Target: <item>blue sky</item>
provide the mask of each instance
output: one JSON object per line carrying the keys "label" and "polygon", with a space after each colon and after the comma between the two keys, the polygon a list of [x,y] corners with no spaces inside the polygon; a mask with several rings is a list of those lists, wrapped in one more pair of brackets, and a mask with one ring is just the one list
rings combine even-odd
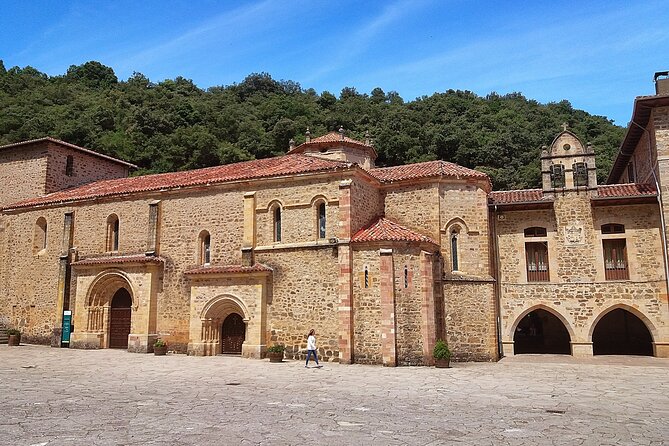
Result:
{"label": "blue sky", "polygon": [[0,6],[0,57],[7,67],[30,65],[50,75],[63,75],[70,65],[96,60],[113,68],[120,79],[126,79],[136,70],[155,82],[178,76],[189,78],[202,88],[239,82],[251,72],[268,72],[276,79],[291,79],[305,87],[338,94],[343,87],[352,86],[368,94],[374,87],[397,91],[406,100],[451,88],[471,90],[478,94],[519,92],[542,103],[567,99],[577,108],[612,119],[624,126],[630,118],[634,96],[653,94],[652,73],[669,69],[669,9],[667,1],[466,1],[415,0],[411,1],[305,1],[271,0],[242,2],[202,0],[194,1],[30,1],[4,0]]}

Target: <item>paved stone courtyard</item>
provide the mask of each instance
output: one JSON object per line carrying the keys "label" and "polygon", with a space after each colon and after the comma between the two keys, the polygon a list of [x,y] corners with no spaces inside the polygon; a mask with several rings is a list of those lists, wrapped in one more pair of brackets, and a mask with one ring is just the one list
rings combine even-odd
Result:
{"label": "paved stone courtyard", "polygon": [[18,347],[0,345],[0,445],[281,445],[285,444],[370,445],[525,445],[545,444],[568,445],[660,445],[669,443],[669,360],[635,357],[597,357],[585,360],[553,356],[521,356],[503,359],[500,363],[458,363],[448,370],[423,367],[384,368],[379,366],[326,364],[321,368],[305,368],[302,362],[290,361],[279,364],[233,357],[188,357],[182,354],[158,357],[115,350],[82,351],[26,345]]}

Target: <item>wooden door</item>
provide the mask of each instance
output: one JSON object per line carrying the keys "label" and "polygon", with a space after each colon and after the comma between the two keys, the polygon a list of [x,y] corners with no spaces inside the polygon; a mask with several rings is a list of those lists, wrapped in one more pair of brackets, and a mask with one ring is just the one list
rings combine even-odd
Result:
{"label": "wooden door", "polygon": [[245,339],[246,326],[242,318],[239,314],[233,313],[226,317],[223,323],[221,332],[222,336],[222,353],[241,353],[242,349],[242,345]]}
{"label": "wooden door", "polygon": [[131,308],[132,302],[132,298],[127,290],[120,288],[115,294],[112,300],[110,314],[110,322],[109,335],[110,337],[109,348],[119,348],[128,349],[128,336],[131,330],[131,320],[132,312]]}

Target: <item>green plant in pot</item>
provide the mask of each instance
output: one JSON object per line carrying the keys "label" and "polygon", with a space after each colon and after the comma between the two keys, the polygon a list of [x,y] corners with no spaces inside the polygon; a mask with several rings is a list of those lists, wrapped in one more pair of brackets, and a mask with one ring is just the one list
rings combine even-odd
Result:
{"label": "green plant in pot", "polygon": [[267,348],[267,356],[270,360],[270,362],[282,362],[284,355],[285,347],[280,344],[275,344]]}
{"label": "green plant in pot", "polygon": [[154,355],[158,356],[162,356],[166,355],[167,351],[167,343],[159,337],[154,343]]}
{"label": "green plant in pot", "polygon": [[8,329],[6,332],[8,336],[8,346],[16,346],[20,345],[21,337],[21,331],[17,329]]}
{"label": "green plant in pot", "polygon": [[433,357],[435,360],[435,366],[439,368],[448,368],[450,364],[450,359],[452,354],[448,347],[446,342],[438,339],[433,350]]}

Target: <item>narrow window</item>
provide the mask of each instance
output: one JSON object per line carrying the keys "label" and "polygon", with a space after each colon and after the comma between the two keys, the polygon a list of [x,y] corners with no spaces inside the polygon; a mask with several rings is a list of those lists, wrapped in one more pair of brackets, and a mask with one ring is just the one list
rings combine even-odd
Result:
{"label": "narrow window", "polygon": [[626,239],[609,239],[607,240],[603,240],[604,262],[605,268],[605,276],[606,280],[625,280],[629,279],[629,273],[627,265],[626,252]]}
{"label": "narrow window", "polygon": [[74,159],[72,155],[68,155],[66,159],[66,167],[65,172],[66,176],[73,176],[73,169]]}
{"label": "narrow window", "polygon": [[549,281],[548,254],[547,242],[527,242],[525,245],[527,268],[527,278],[528,282]]}
{"label": "narrow window", "polygon": [[458,246],[458,233],[455,229],[451,234],[451,253],[452,267],[452,271],[459,271]]}
{"label": "narrow window", "polygon": [[628,183],[635,183],[636,181],[635,171],[634,170],[634,166],[632,162],[630,162],[627,167],[628,181]]}
{"label": "narrow window", "polygon": [[551,184],[552,188],[565,188],[565,175],[564,166],[561,164],[556,164],[551,166],[550,167],[550,172]]}
{"label": "narrow window", "polygon": [[277,242],[281,242],[282,237],[281,218],[282,218],[281,214],[281,210],[280,206],[277,206],[274,210],[274,241]]}
{"label": "narrow window", "polygon": [[318,235],[320,239],[325,238],[326,234],[326,207],[325,203],[320,203],[318,206]]}
{"label": "narrow window", "polygon": [[207,231],[203,231],[200,235],[200,242],[199,263],[202,265],[209,265],[211,257],[211,239],[210,235]]}
{"label": "narrow window", "polygon": [[573,174],[574,186],[578,187],[579,186],[587,186],[588,184],[587,164],[582,162],[573,164]]}
{"label": "narrow window", "polygon": [[366,265],[364,268],[364,288],[369,288],[369,273],[368,268]]}
{"label": "narrow window", "polygon": [[33,253],[36,254],[47,248],[47,222],[44,217],[40,217],[36,222],[35,227],[33,242]]}
{"label": "narrow window", "polygon": [[406,264],[404,267],[404,287],[405,289],[408,288],[409,277],[408,276],[408,267]]}
{"label": "narrow window", "polygon": [[113,214],[108,217],[107,222],[107,251],[119,251],[119,219],[117,215]]}

